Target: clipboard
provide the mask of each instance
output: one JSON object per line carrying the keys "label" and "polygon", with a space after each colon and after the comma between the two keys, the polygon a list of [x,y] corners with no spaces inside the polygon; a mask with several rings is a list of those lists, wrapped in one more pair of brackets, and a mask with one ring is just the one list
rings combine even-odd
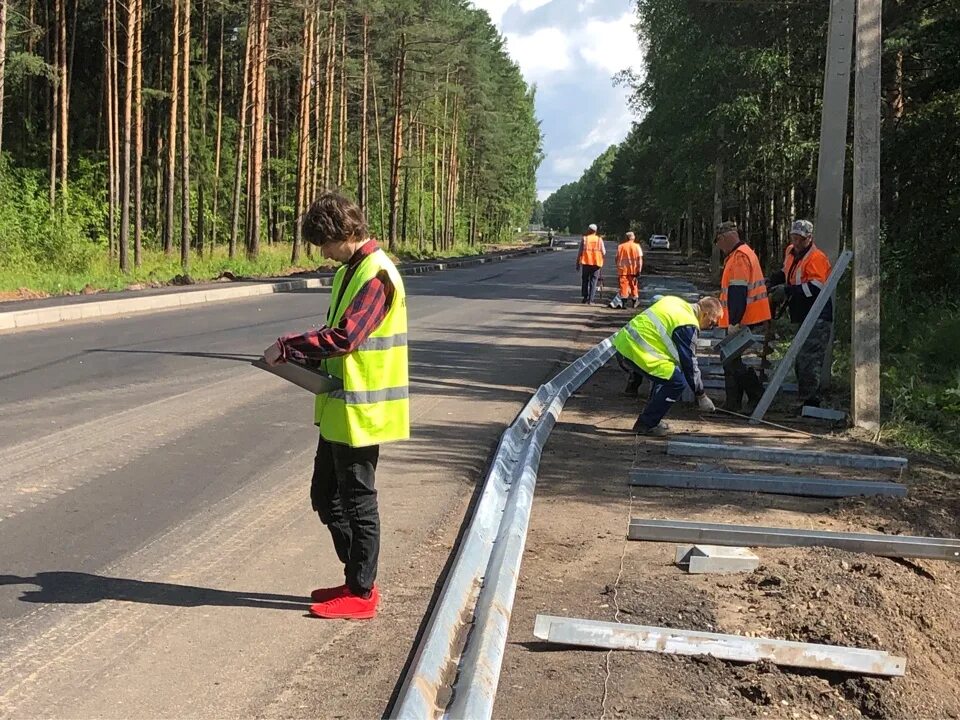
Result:
{"label": "clipboard", "polygon": [[343,388],[342,381],[324,372],[312,369],[298,363],[286,362],[273,366],[269,365],[261,358],[250,362],[253,366],[266,371],[298,386],[316,395],[324,394]]}

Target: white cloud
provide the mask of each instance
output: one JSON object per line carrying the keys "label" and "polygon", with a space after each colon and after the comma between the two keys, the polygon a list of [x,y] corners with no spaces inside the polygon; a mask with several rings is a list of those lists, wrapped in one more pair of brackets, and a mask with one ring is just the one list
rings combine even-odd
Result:
{"label": "white cloud", "polygon": [[578,153],[573,155],[558,155],[552,158],[551,164],[553,172],[558,175],[569,177],[572,180],[576,179],[593,159],[593,157]]}
{"label": "white cloud", "polygon": [[634,118],[627,105],[627,98],[623,97],[622,103],[614,110],[605,115],[598,117],[594,125],[578,147],[582,150],[595,150],[594,154],[601,152],[611,145],[621,142],[631,128]]}
{"label": "white cloud", "polygon": [[506,33],[505,37],[509,53],[519,66],[526,80],[530,83],[539,83],[554,73],[566,70],[571,67],[571,44],[567,35],[557,28],[550,27],[540,29],[530,34],[524,35]]}
{"label": "white cloud", "polygon": [[490,16],[493,24],[499,28],[503,17],[507,10],[515,4],[517,0],[473,0],[473,5],[480,9],[486,10]]}
{"label": "white cloud", "polygon": [[519,0],[519,6],[524,13],[528,13],[551,2],[553,0]]}
{"label": "white cloud", "polygon": [[584,42],[579,46],[580,54],[587,63],[603,70],[611,75],[630,67],[638,71],[643,67],[644,59],[637,34],[633,28],[635,18],[632,12],[627,12],[612,21],[589,20],[583,32]]}

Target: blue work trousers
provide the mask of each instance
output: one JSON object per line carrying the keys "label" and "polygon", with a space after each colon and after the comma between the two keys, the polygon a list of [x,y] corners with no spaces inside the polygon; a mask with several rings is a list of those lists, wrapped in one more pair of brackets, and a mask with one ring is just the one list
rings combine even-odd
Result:
{"label": "blue work trousers", "polygon": [[620,367],[630,375],[632,380],[638,385],[644,377],[650,379],[652,386],[647,403],[639,417],[639,422],[647,429],[655,427],[668,413],[672,405],[681,399],[683,392],[687,385],[684,375],[679,368],[675,369],[673,375],[668,379],[658,378],[646,372],[629,359],[618,353],[617,360]]}
{"label": "blue work trousers", "polygon": [[595,299],[597,286],[601,268],[593,265],[581,265],[582,281],[582,303],[593,303]]}

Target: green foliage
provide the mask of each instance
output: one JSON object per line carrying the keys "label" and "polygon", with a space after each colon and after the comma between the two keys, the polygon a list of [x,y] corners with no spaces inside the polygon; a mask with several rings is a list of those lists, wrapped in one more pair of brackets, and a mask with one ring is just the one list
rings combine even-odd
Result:
{"label": "green foliage", "polygon": [[[461,0],[376,2],[341,0],[330,19],[325,2],[270,2],[260,237],[263,243],[291,241],[295,226],[300,114],[299,100],[305,11],[316,10],[319,77],[315,77],[310,110],[310,192],[338,184],[347,195],[358,196],[363,64],[361,33],[364,15],[369,21],[367,104],[368,176],[367,214],[373,234],[386,242],[393,194],[402,217],[393,249],[416,244],[417,252],[448,253],[485,241],[508,241],[528,223],[536,201],[535,174],[542,157],[540,129],[534,114],[534,97],[486,13]],[[46,62],[50,39],[59,36],[54,14],[38,10],[32,22],[22,7],[9,14],[3,146],[6,163],[0,167],[0,268],[8,286],[14,277],[32,287],[75,286],[81,280],[123,285],[108,271],[110,252],[119,242],[119,206],[109,219],[108,198],[124,191],[108,187],[109,109],[106,104],[103,0],[77,0],[70,5],[67,42],[70,49],[67,192],[57,188],[57,210],[51,213],[47,199],[58,113],[51,113],[51,88],[58,80],[57,70]],[[241,178],[236,208],[241,249],[250,210],[247,181],[252,142],[249,126],[242,166],[237,167],[239,119],[250,110],[242,107],[249,3],[244,0],[220,0],[191,6],[189,222],[194,245],[226,244],[233,226],[235,177]],[[172,15],[169,1],[146,4],[142,61],[143,77],[142,234],[145,268],[164,235],[167,205],[173,207],[172,243],[178,246],[181,234],[180,147],[176,148],[173,197],[165,195],[170,143],[180,144],[180,133],[169,125],[172,94]],[[119,3],[118,134],[131,135],[123,130],[127,5]],[[331,122],[327,125],[327,48],[333,48]],[[403,148],[397,183],[391,174],[396,147]],[[345,77],[346,106],[341,108],[341,83]],[[132,255],[133,230],[126,239]],[[144,278],[140,270],[127,280]],[[402,131],[394,142],[397,121]]]}
{"label": "green foliage", "polygon": [[[577,181],[561,188],[544,202],[546,218],[559,227],[581,224],[580,209],[589,208],[609,233],[630,228],[639,234],[691,227],[695,247],[710,251],[715,189],[719,190],[722,219],[737,219],[745,236],[770,267],[781,260],[789,223],[796,216],[813,218],[828,3],[713,3],[690,0],[638,0],[638,31],[646,47],[647,75],[619,78],[634,89],[631,105],[644,116],[618,148],[605,172],[588,171]],[[883,293],[882,336],[882,400],[886,432],[916,448],[960,448],[960,385],[955,354],[960,347],[957,290],[960,286],[960,95],[960,3],[940,0],[884,2],[881,283]],[[837,335],[842,344],[849,335],[849,300],[839,304]],[[845,373],[850,365],[846,347],[840,346],[834,371]],[[847,150],[847,178],[852,176],[852,149]],[[722,170],[719,188],[714,187],[718,165]],[[849,297],[849,288],[841,289],[839,297]]]}

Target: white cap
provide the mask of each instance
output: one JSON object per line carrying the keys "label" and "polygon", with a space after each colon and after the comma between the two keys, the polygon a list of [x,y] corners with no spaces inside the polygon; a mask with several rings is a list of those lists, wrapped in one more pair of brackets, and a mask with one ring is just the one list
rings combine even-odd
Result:
{"label": "white cap", "polygon": [[790,235],[797,235],[805,238],[813,236],[813,225],[810,221],[804,220],[797,220],[792,223],[790,231]]}
{"label": "white cap", "polygon": [[588,229],[595,232],[597,231],[598,227],[596,224],[590,224],[589,226],[588,224]]}

